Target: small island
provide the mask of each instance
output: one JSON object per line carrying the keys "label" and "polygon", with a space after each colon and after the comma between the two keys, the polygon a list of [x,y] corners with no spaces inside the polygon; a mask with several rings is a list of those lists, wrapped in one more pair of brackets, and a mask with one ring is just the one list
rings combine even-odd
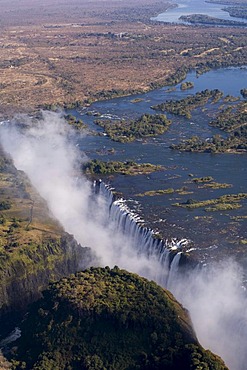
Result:
{"label": "small island", "polygon": [[181,90],[185,90],[192,89],[194,87],[194,83],[189,81],[181,83],[180,88]]}
{"label": "small island", "polygon": [[191,112],[195,109],[204,105],[209,102],[210,99],[213,104],[217,102],[223,97],[223,93],[217,89],[211,90],[207,89],[192,95],[191,95],[183,99],[177,101],[173,100],[168,100],[163,103],[150,107],[155,110],[159,110],[163,112],[167,112],[171,113],[175,115],[184,116],[189,119],[191,118]]}
{"label": "small island", "polygon": [[165,168],[159,165],[155,165],[148,163],[137,164],[136,162],[132,161],[121,162],[119,161],[108,161],[106,162],[99,160],[94,159],[84,164],[82,169],[86,175],[107,175],[117,173],[115,174],[130,175],[149,174],[153,172],[162,170]]}
{"label": "small island", "polygon": [[74,116],[70,114],[68,114],[64,116],[65,120],[67,121],[69,125],[73,126],[75,129],[79,130],[87,128],[87,125],[80,119],[78,119]]}
{"label": "small island", "polygon": [[231,188],[232,186],[232,184],[225,183],[221,183],[213,181],[214,179],[210,176],[205,176],[207,177],[196,178],[192,178],[191,181],[193,183],[199,186],[197,187],[200,188],[207,188],[217,190],[215,189],[220,189]]}
{"label": "small island", "polygon": [[172,205],[175,206],[184,208],[189,209],[204,208],[205,212],[220,211],[226,211],[237,209],[242,207],[243,206],[239,203],[242,201],[246,199],[247,199],[247,193],[240,193],[236,194],[227,194],[214,199],[202,200],[188,199],[186,202],[182,203],[176,203]]}
{"label": "small island", "polygon": [[214,17],[209,16],[204,14],[193,14],[189,15],[182,15],[179,19],[179,20],[193,24],[198,24],[222,26],[230,26],[247,27],[247,24],[244,22],[229,20],[222,19]]}
{"label": "small island", "polygon": [[246,134],[245,132],[245,137],[230,136],[229,138],[225,139],[220,135],[215,135],[210,139],[206,140],[202,139],[197,136],[193,136],[189,139],[185,140],[178,144],[172,144],[169,148],[176,150],[188,152],[213,153],[244,153],[247,151]]}
{"label": "small island", "polygon": [[[247,102],[240,102],[240,103],[234,106],[230,106],[220,112],[219,113],[215,119],[210,122],[211,127],[212,126],[217,127],[226,132],[232,133],[230,132],[236,133],[236,136],[239,130],[244,131],[245,131],[246,124],[247,120]],[[238,135],[240,134],[239,132]]]}
{"label": "small island", "polygon": [[171,122],[171,121],[167,119],[166,115],[162,114],[157,114],[153,115],[149,114],[143,114],[141,117],[135,120],[109,120],[111,119],[103,120],[101,119],[95,120],[95,124],[102,127],[111,140],[118,142],[125,143],[131,142],[137,139],[141,139],[154,136],[160,135],[167,131]]}
{"label": "small island", "polygon": [[139,193],[135,195],[138,197],[151,196],[149,197],[155,196],[170,195],[176,193],[180,195],[194,194],[193,193],[193,191],[188,190],[187,186],[182,186],[182,187],[177,189],[171,188],[162,189],[154,190],[150,190],[143,193]]}
{"label": "small island", "polygon": [[210,125],[218,128],[230,134],[228,137],[224,138],[220,135],[215,135],[211,138],[205,140],[195,135],[188,139],[183,141],[178,144],[172,144],[169,148],[183,151],[194,152],[217,153],[243,153],[247,151],[247,128],[246,124],[247,118],[247,102],[241,102],[233,106],[230,106],[226,108],[219,112],[216,118],[210,122]]}
{"label": "small island", "polygon": [[240,92],[244,99],[246,99],[247,97],[247,88],[244,88],[240,90]]}

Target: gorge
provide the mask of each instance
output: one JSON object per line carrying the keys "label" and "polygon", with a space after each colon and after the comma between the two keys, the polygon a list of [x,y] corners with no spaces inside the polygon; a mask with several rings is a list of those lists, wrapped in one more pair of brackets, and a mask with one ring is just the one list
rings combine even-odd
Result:
{"label": "gorge", "polygon": [[29,119],[22,116],[22,129],[13,121],[1,125],[1,142],[6,152],[10,154],[16,167],[25,172],[42,197],[46,200],[51,213],[58,219],[65,230],[73,235],[82,246],[91,248],[96,257],[90,263],[94,265],[111,266],[117,265],[124,268],[156,281],[163,286],[167,286],[190,312],[193,324],[199,340],[202,344],[222,356],[228,366],[232,369],[243,370],[246,359],[245,340],[247,334],[245,325],[247,312],[245,291],[241,288],[243,276],[241,268],[234,261],[224,260],[218,264],[212,264],[204,269],[198,268],[180,270],[179,263],[181,256],[181,247],[187,248],[187,240],[175,240],[168,242],[162,242],[157,238],[153,238],[153,231],[139,225],[140,221],[136,215],[132,215],[126,210],[124,201],[114,198],[111,191],[104,184],[99,184],[98,192],[102,196],[95,197],[91,183],[80,175],[81,154],[74,144],[75,134],[68,126],[60,113],[43,112],[40,120],[35,120],[35,124]]}
{"label": "gorge", "polygon": [[[246,0],[183,0],[178,4],[149,0],[120,1],[116,0],[73,0],[69,2],[44,0],[3,0],[0,9],[1,46],[0,61],[0,368],[36,370],[127,370],[151,370],[190,370],[226,370],[246,370],[247,314],[247,272],[246,183],[247,119],[246,83],[247,79]],[[12,364],[8,364],[1,354],[1,349]]]}

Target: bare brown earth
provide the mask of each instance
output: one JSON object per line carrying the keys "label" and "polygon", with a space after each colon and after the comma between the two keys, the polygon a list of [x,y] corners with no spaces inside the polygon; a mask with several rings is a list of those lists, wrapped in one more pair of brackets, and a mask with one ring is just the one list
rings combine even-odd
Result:
{"label": "bare brown earth", "polygon": [[46,104],[56,104],[73,103],[77,101],[84,103],[92,98],[98,93],[114,89],[126,92],[149,90],[152,83],[164,84],[167,77],[171,76],[180,66],[196,67],[209,61],[225,64],[240,65],[247,61],[247,30],[242,28],[198,27],[181,26],[152,22],[148,19],[166,10],[169,4],[160,2],[156,3],[151,0],[134,0],[130,1],[112,0],[83,1],[72,0],[66,4],[62,0],[44,1],[32,0],[0,0],[0,118],[21,111],[29,111]]}

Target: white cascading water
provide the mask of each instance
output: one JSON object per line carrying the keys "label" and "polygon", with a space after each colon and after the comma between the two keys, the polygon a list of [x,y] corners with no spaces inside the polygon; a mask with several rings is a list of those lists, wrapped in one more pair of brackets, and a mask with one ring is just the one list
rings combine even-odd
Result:
{"label": "white cascading water", "polygon": [[[246,322],[247,316],[246,295],[240,286],[241,276],[241,270],[239,266],[230,261],[204,269],[198,264],[196,268],[181,271],[180,264],[182,253],[190,249],[188,239],[181,239],[163,240],[156,238],[153,230],[143,226],[140,217],[129,210],[124,199],[115,199],[111,188],[102,182],[94,183],[95,191],[105,199],[106,211],[106,222],[111,224],[113,234],[122,234],[136,252],[135,256],[136,262],[139,256],[145,256],[152,265],[152,269],[147,271],[141,270],[142,275],[154,280],[159,284],[168,289],[189,309],[196,332],[201,342],[205,348],[209,348],[222,356],[231,370],[246,370],[246,349],[245,340],[247,336],[247,327]],[[157,266],[155,272],[153,266]]]}
{"label": "white cascading water", "polygon": [[143,222],[139,216],[129,210],[124,200],[122,199],[115,199],[112,189],[101,181],[94,182],[94,191],[105,199],[106,211],[106,223],[110,223],[113,233],[121,233],[126,238],[128,242],[135,250],[138,255],[143,255],[150,260],[156,260],[161,268],[154,277],[157,282],[163,286],[168,288],[176,278],[178,273],[180,259],[182,253],[181,249],[189,243],[187,239],[177,240],[179,239],[166,240],[164,241],[159,238],[155,237],[155,233],[152,229],[142,226],[142,222]]}
{"label": "white cascading water", "polygon": [[[41,196],[45,199],[51,212],[68,233],[69,231],[81,245],[90,247],[97,258],[91,264],[104,266],[108,265],[112,267],[116,265],[155,281],[164,287],[168,287],[180,302],[189,310],[195,330],[199,340],[203,346],[222,356],[231,370],[246,370],[247,356],[247,300],[245,291],[241,288],[243,277],[242,269],[237,263],[225,259],[220,263],[213,263],[203,269],[194,269],[186,274],[180,270],[182,251],[188,251],[188,243],[186,239],[161,241],[155,237],[155,233],[144,226],[139,218],[128,210],[124,201],[119,199],[115,199],[110,188],[102,183],[94,187],[95,192],[92,192],[91,185],[84,177],[79,181],[75,181],[75,173],[79,172],[78,159],[83,155],[75,149],[70,129],[60,114],[49,112],[42,112],[42,119],[33,122],[30,118],[20,117],[21,123],[25,123],[24,127],[15,122],[5,122],[0,125],[0,142],[6,152],[10,154],[17,169],[24,171]],[[95,197],[98,192],[101,196]]]}

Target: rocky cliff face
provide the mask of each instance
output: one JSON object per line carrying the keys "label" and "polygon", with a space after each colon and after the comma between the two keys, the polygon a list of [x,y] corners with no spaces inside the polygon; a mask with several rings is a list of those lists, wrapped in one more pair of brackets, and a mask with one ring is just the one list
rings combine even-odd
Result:
{"label": "rocky cliff face", "polygon": [[59,223],[51,217],[44,201],[37,193],[23,173],[16,170],[10,160],[5,157],[0,148],[0,340],[5,327],[18,316],[26,310],[29,303],[41,297],[41,291],[48,287],[49,282],[58,280],[63,277],[87,267],[92,257],[89,249],[81,247],[70,234],[65,233]]}
{"label": "rocky cliff face", "polygon": [[90,261],[92,257],[90,249],[81,247],[69,234],[64,234],[60,239],[52,242],[50,241],[40,245],[35,246],[35,248],[30,247],[28,259],[25,254],[26,250],[24,248],[21,259],[14,258],[7,261],[6,268],[0,271],[0,321],[1,327],[5,326],[6,322],[10,323],[21,316],[25,311],[29,304],[41,297],[41,293],[48,285],[52,281],[56,281],[63,277],[80,270],[89,266]]}
{"label": "rocky cliff face", "polygon": [[58,280],[63,277],[87,267],[91,257],[89,248],[82,248],[69,234],[65,234],[58,240],[45,242],[44,244],[38,245],[28,251],[28,259],[26,254],[27,250],[23,249],[23,253],[21,253],[24,258],[16,259],[18,258],[9,259],[5,268],[0,273],[0,317],[9,312],[26,309],[28,304],[41,296],[41,291],[47,287],[49,282]]}

